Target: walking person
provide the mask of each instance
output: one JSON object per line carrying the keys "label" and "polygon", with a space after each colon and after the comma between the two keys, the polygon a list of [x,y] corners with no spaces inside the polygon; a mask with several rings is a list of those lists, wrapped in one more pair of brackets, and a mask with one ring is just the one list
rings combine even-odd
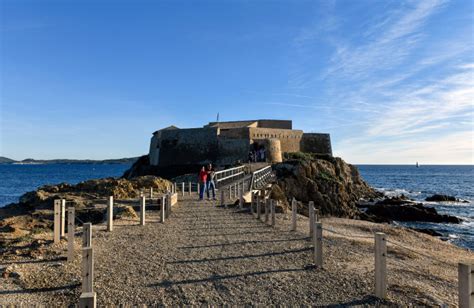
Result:
{"label": "walking person", "polygon": [[206,169],[203,165],[199,173],[198,179],[200,186],[199,196],[199,200],[203,200],[204,192],[205,188],[206,190],[207,173]]}
{"label": "walking person", "polygon": [[209,201],[210,199],[210,191],[212,188],[212,196],[213,200],[216,200],[215,191],[215,184],[214,180],[215,174],[215,170],[212,165],[213,164],[208,164],[207,169],[207,180],[206,185],[207,197]]}

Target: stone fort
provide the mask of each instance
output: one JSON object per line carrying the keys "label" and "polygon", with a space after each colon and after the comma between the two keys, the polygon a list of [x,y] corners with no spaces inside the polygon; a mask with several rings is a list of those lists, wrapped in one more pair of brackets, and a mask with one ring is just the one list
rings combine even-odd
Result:
{"label": "stone fort", "polygon": [[195,166],[204,165],[210,162],[218,166],[225,166],[232,165],[238,162],[247,162],[250,151],[261,147],[265,149],[267,162],[281,162],[283,154],[301,151],[322,154],[332,155],[332,148],[329,134],[315,133],[305,133],[301,130],[292,129],[292,120],[268,120],[263,119],[259,120],[220,122],[211,122],[201,128],[192,128],[182,129],[172,126],[155,131],[151,139],[149,153],[150,165],[163,168],[175,166]]}

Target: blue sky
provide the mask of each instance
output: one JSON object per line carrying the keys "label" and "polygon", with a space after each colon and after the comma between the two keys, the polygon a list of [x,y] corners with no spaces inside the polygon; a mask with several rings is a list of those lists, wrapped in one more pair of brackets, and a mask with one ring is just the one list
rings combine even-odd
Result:
{"label": "blue sky", "polygon": [[292,119],[295,127],[306,131],[331,133],[334,153],[352,163],[405,163],[474,164],[473,144],[474,66],[474,10],[472,1],[159,1],[44,1],[0,0],[0,73],[0,155],[18,159],[33,158],[115,158],[141,155],[147,152],[151,133],[157,129],[173,124],[182,127],[197,127],[215,119],[218,111],[222,120],[265,118]]}

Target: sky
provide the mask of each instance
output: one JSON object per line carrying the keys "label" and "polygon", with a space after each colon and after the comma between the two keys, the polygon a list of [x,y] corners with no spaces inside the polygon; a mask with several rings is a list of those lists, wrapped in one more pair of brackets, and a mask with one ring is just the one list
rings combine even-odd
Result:
{"label": "sky", "polygon": [[373,1],[369,0],[317,1],[141,1],[83,0],[45,1],[0,0],[0,155],[16,159],[90,158],[97,159],[139,156],[147,153],[152,132],[165,126],[198,127],[215,120],[218,112],[221,121],[265,118],[293,120],[293,127],[308,132],[330,132],[334,154],[351,163],[362,164],[474,164],[474,1]]}

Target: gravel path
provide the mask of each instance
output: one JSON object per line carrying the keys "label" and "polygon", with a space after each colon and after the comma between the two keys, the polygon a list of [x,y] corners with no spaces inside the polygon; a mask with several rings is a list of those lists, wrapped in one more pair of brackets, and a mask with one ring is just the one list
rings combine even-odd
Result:
{"label": "gravel path", "polygon": [[[427,236],[379,224],[332,218],[323,220],[325,226],[349,235],[360,234],[367,238],[352,238],[324,231],[324,268],[314,268],[312,259],[312,245],[308,239],[308,219],[298,215],[298,232],[290,231],[290,214],[277,214],[276,228],[254,218],[247,210],[217,207],[215,201],[198,201],[188,196],[180,197],[180,202],[174,207],[171,216],[164,224],[159,222],[159,212],[147,211],[147,222],[145,226],[138,225],[138,220],[116,220],[113,232],[106,232],[104,225],[94,225],[93,238],[95,273],[95,287],[99,305],[128,305],[147,304],[182,305],[221,304],[240,305],[376,305],[381,303],[373,297],[373,240],[370,235],[375,231],[384,231],[393,239],[407,238],[419,244],[419,236],[427,238],[425,249],[449,250],[461,257],[459,250],[453,251],[452,246]],[[50,259],[16,265],[21,273],[20,288],[7,278],[0,288],[0,304],[19,303],[37,303],[63,305],[77,303],[80,293],[80,255],[71,264],[58,259],[66,247],[65,241],[54,248],[59,256],[52,254]],[[452,260],[452,268],[448,274],[438,275],[437,270],[447,270],[443,264],[431,265],[431,275],[427,276],[428,284],[411,286],[411,280],[420,277],[418,272],[408,273],[406,268],[396,268],[389,263],[390,301],[383,304],[408,304],[437,305],[447,301],[452,304],[456,302],[455,290],[456,260]],[[401,260],[405,264],[417,265],[420,261],[415,256],[388,247],[394,260]],[[78,252],[80,248],[80,232],[76,241]]]}

